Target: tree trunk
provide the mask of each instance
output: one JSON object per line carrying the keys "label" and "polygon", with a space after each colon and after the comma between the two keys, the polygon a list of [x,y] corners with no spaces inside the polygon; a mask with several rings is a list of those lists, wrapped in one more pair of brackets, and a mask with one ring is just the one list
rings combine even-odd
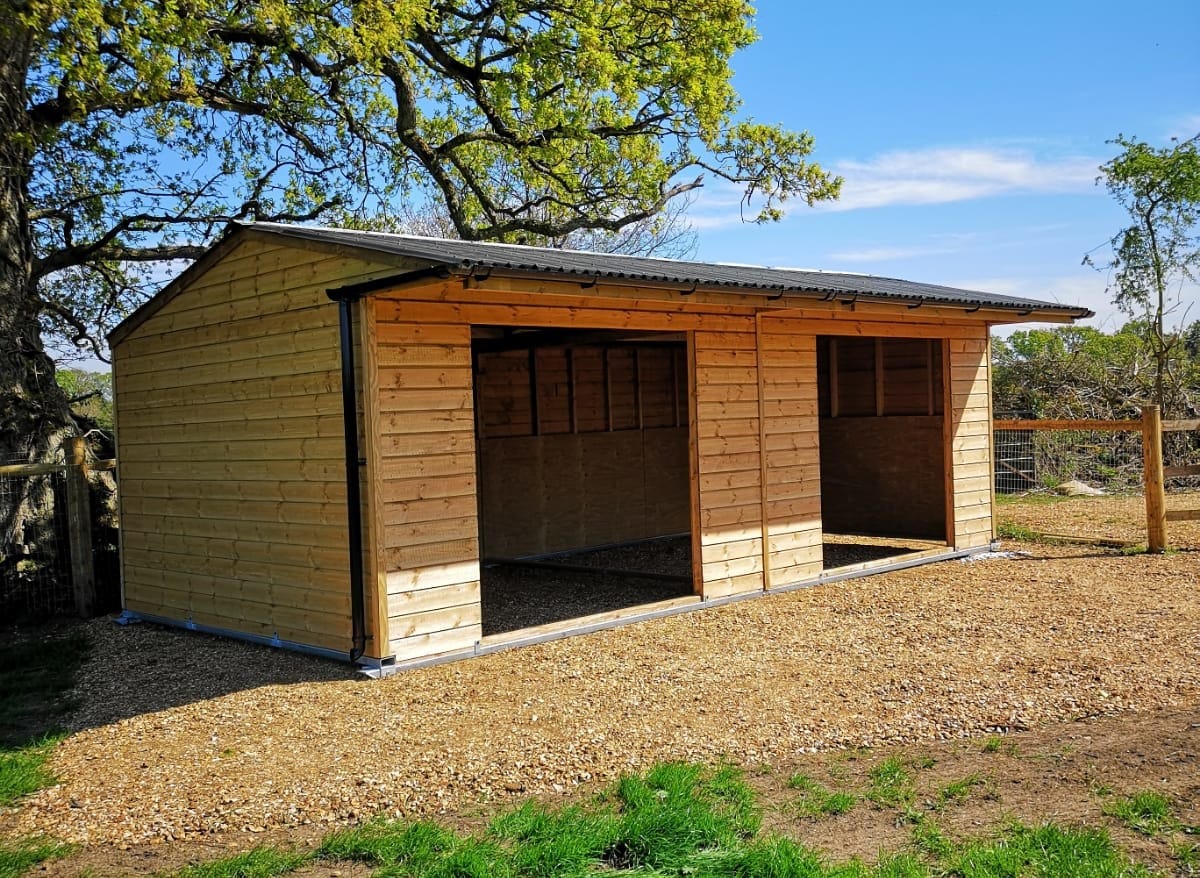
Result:
{"label": "tree trunk", "polygon": [[[0,6],[0,463],[41,462],[54,459],[64,436],[75,428],[67,399],[55,382],[54,365],[42,342],[38,300],[32,283],[33,245],[29,217],[28,190],[33,154],[25,80],[31,52],[30,34],[17,18],[13,3]],[[0,560],[38,538],[37,518],[48,500],[28,489],[0,493]]]}

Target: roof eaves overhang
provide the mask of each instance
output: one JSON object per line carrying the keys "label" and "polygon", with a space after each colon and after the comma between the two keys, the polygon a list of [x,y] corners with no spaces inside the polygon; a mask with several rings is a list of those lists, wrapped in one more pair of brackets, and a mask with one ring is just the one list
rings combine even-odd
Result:
{"label": "roof eaves overhang", "polygon": [[776,302],[781,314],[790,309],[782,302],[788,300],[835,302],[850,305],[861,303],[904,305],[913,310],[926,306],[964,311],[966,316],[979,313],[981,322],[1069,322],[1094,316],[1090,309],[1066,306],[1056,307],[1041,302],[1018,306],[979,301],[951,300],[784,285],[760,286],[690,282],[666,278],[651,278],[600,272],[588,274],[551,270],[525,269],[498,266],[446,262],[330,290],[330,297],[348,296],[358,298],[437,278],[489,279],[499,277],[537,281],[553,280],[578,284],[584,291],[600,284],[672,290],[685,297],[698,292],[731,294],[753,296]]}

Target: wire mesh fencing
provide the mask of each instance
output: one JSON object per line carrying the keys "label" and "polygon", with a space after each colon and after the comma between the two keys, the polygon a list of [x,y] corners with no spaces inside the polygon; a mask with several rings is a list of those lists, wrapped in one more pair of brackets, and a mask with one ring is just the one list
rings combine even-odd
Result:
{"label": "wire mesh fencing", "polygon": [[[0,473],[0,509],[6,512],[0,535],[0,619],[10,622],[37,620],[72,611],[74,604],[70,565],[65,469],[28,473]],[[0,467],[7,468],[28,463],[24,458],[0,458]]]}
{"label": "wire mesh fencing", "polygon": [[1136,431],[997,429],[994,438],[996,492],[1003,494],[1057,491],[1072,482],[1105,493],[1137,493],[1142,490],[1144,469],[1141,433]]}

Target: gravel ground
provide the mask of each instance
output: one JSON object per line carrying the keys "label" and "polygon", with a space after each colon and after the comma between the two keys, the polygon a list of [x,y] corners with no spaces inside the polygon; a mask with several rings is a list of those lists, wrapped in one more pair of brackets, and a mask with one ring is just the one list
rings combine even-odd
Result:
{"label": "gravel ground", "polygon": [[[50,765],[63,781],[0,815],[0,833],[45,833],[68,841],[118,845],[351,822],[377,812],[411,817],[458,812],[479,804],[567,794],[661,759],[731,760],[746,765],[783,761],[813,750],[950,739],[1083,717],[1200,704],[1200,556],[1189,550],[1165,556],[1125,555],[1086,548],[1025,545],[1030,557],[944,563],[760,599],[369,681],[338,664],[146,625],[121,628],[100,620],[89,624],[96,652],[82,680],[77,729],[58,749]],[[1200,549],[1200,524],[1178,525],[1175,538]]]}

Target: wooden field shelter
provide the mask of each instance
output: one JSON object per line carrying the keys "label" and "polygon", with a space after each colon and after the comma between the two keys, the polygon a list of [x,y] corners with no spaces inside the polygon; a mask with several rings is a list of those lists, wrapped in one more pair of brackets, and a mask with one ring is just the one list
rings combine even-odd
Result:
{"label": "wooden field shelter", "polygon": [[[1068,322],[1091,314],[1080,308],[871,276],[702,263],[271,224],[234,225],[208,253],[112,332],[125,615],[357,660],[381,671],[878,570],[987,550],[994,540],[988,328],[1023,321]],[[503,565],[657,538],[682,539],[691,556],[678,597],[542,626],[488,635],[480,587],[493,563]],[[920,548],[901,557],[831,568],[826,561],[832,534],[892,538]]]}

